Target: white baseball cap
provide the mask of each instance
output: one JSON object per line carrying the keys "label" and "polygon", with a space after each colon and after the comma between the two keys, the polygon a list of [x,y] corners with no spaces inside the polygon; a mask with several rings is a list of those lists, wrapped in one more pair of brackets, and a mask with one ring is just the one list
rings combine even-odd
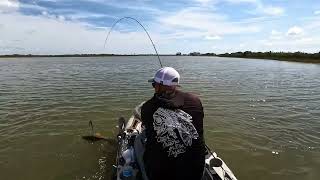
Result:
{"label": "white baseball cap", "polygon": [[170,86],[177,86],[179,85],[180,77],[179,73],[173,68],[171,67],[164,67],[160,69],[156,72],[156,73],[153,79],[151,79],[147,82],[155,82],[163,85]]}

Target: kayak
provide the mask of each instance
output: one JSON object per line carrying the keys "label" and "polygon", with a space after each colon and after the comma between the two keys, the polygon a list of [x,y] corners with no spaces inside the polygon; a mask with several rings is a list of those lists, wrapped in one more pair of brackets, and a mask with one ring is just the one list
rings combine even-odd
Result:
{"label": "kayak", "polygon": [[[116,165],[114,165],[113,180],[148,180],[143,163],[143,156],[144,148],[142,148],[146,140],[143,134],[144,134],[141,119],[141,109],[142,104],[136,107],[132,115],[126,123],[124,118],[119,118],[118,123],[119,131],[117,137],[118,147],[116,159]],[[205,166],[202,180],[238,180],[229,168],[221,158],[217,156],[215,152],[210,150],[210,149],[207,145],[206,147]]]}

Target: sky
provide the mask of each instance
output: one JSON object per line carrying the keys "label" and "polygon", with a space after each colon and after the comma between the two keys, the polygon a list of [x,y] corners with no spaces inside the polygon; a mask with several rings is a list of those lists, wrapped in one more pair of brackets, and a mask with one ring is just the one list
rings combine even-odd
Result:
{"label": "sky", "polygon": [[280,51],[291,52],[300,51],[313,53],[320,51],[320,1],[312,0],[206,0],[0,0],[0,54],[65,54],[88,53],[143,54],[154,53],[152,45],[143,29],[134,21],[126,19],[118,23],[112,31],[105,47],[104,42],[108,32],[113,23],[122,17],[133,17],[140,21],[148,31],[160,54],[174,54],[178,52],[187,53],[191,52],[212,53],[219,53],[243,51]]}

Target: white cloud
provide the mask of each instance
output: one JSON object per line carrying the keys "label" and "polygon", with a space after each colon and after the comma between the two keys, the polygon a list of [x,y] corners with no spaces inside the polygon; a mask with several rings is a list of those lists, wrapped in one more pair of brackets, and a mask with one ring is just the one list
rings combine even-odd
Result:
{"label": "white cloud", "polygon": [[[111,35],[107,45],[107,50],[103,47],[105,38],[107,32],[103,29],[92,29],[89,25],[84,23],[64,21],[62,17],[53,19],[43,16],[28,16],[16,13],[4,14],[0,14],[0,22],[4,25],[0,27],[0,31],[2,43],[0,45],[0,54],[14,54],[18,53],[23,54],[59,54],[82,53],[117,53],[121,54],[126,53],[153,53],[152,47],[144,32],[123,33],[115,31]],[[153,39],[155,42],[159,42],[161,38],[158,34],[153,34]],[[165,42],[163,39],[161,43]]]}
{"label": "white cloud", "polygon": [[66,19],[65,16],[61,15],[50,14],[50,13],[46,11],[42,11],[41,13],[43,17],[44,16],[46,18],[50,19],[54,19],[58,20],[63,21]]}
{"label": "white cloud", "polygon": [[61,15],[58,15],[57,18],[58,19],[61,21],[64,21],[65,19],[65,17]]}
{"label": "white cloud", "polygon": [[252,14],[263,14],[271,16],[279,16],[284,14],[285,10],[284,8],[275,6],[267,5],[260,0],[224,0],[224,1],[235,4],[244,3],[248,3],[252,4],[256,6],[256,9],[252,11],[248,11]]}
{"label": "white cloud", "polygon": [[242,24],[230,22],[226,16],[219,14],[214,13],[201,8],[189,8],[177,12],[168,16],[164,16],[160,17],[159,21],[162,25],[161,26],[176,32],[179,31],[186,32],[183,37],[186,38],[186,36],[193,37],[204,37],[212,35],[212,34],[217,35],[245,34],[257,32],[259,31],[259,27],[254,25],[246,24]]}
{"label": "white cloud", "polygon": [[291,27],[287,32],[287,35],[290,36],[299,36],[303,34],[303,29],[297,26],[293,26],[295,27]]}
{"label": "white cloud", "polygon": [[248,3],[256,4],[259,3],[259,0],[194,0],[194,1],[203,5],[207,5],[211,3],[212,4],[216,4],[221,2],[225,2],[233,4]]}
{"label": "white cloud", "polygon": [[41,14],[45,16],[49,15],[48,14],[48,12],[46,11],[42,11]]}
{"label": "white cloud", "polygon": [[[320,44],[320,39],[319,37],[311,38],[303,38],[293,39],[288,37],[281,40],[266,40],[258,41],[269,50],[276,51],[289,51],[293,52],[297,51],[310,52],[319,52],[318,46],[319,48]],[[262,49],[263,47],[259,48]]]}
{"label": "white cloud", "polygon": [[[40,13],[44,16],[48,18],[55,19],[65,20],[67,19],[73,21],[79,21],[84,20],[88,18],[107,18],[118,19],[118,17],[106,14],[96,13],[87,12],[83,11],[79,11],[70,9],[65,9],[61,11],[56,11],[56,13],[50,13],[46,10],[44,10]],[[64,15],[61,15],[62,14]]]}
{"label": "white cloud", "polygon": [[301,38],[300,41],[304,43],[312,43],[313,42],[313,38]]}
{"label": "white cloud", "polygon": [[63,15],[66,17],[71,19],[72,20],[77,20],[89,18],[107,18],[118,19],[118,17],[110,15],[97,13],[80,12],[74,12],[72,13]]}
{"label": "white cloud", "polygon": [[270,39],[282,39],[283,37],[283,33],[279,31],[275,30],[272,30],[271,32]]}
{"label": "white cloud", "polygon": [[320,10],[316,10],[318,11],[314,11],[315,16],[316,15],[320,15]]}
{"label": "white cloud", "polygon": [[58,2],[60,0],[42,0],[40,1],[53,2]]}
{"label": "white cloud", "polygon": [[261,7],[260,9],[264,14],[274,16],[279,16],[284,14],[284,12],[285,12],[283,8],[280,7],[266,6],[265,7]]}
{"label": "white cloud", "polygon": [[98,3],[102,5],[114,7],[114,8],[125,9],[135,10],[141,12],[155,14],[161,14],[162,12],[160,9],[152,7],[146,4],[145,1],[124,1],[114,0],[116,1],[108,0],[87,0],[85,1]]}
{"label": "white cloud", "polygon": [[224,0],[231,3],[239,4],[237,3],[252,3],[256,4],[260,2],[257,0]]}
{"label": "white cloud", "polygon": [[212,0],[195,0],[195,1],[200,3],[203,4],[209,4],[207,3],[212,2]]}
{"label": "white cloud", "polygon": [[288,51],[295,52],[293,51],[313,52],[317,52],[319,51],[320,41],[320,35],[317,33],[311,33],[310,29],[307,28],[308,22],[306,22],[303,27],[296,26],[289,28],[287,32],[285,33],[276,30],[272,30],[269,38],[267,39],[257,41],[261,45],[253,43],[250,45],[260,47],[259,50],[264,49],[274,51]]}
{"label": "white cloud", "polygon": [[218,40],[223,39],[219,36],[216,35],[212,36],[208,35],[204,37],[206,38],[204,39],[211,40]]}
{"label": "white cloud", "polygon": [[46,9],[35,4],[30,4],[19,2],[19,0],[0,0],[0,13],[6,13],[17,12],[20,8],[33,9],[41,10],[45,10]]}
{"label": "white cloud", "polygon": [[272,5],[268,5],[264,3],[260,0],[226,0],[227,2],[236,3],[250,3],[256,6],[257,7],[253,10],[247,11],[251,14],[260,15],[276,16],[280,16],[284,14],[285,13],[285,9],[282,7],[280,7]]}
{"label": "white cloud", "polygon": [[281,35],[282,33],[276,30],[272,30],[271,33],[271,35],[276,36],[277,35]]}
{"label": "white cloud", "polygon": [[10,12],[15,11],[19,9],[19,4],[18,0],[0,0],[0,13],[3,12]]}

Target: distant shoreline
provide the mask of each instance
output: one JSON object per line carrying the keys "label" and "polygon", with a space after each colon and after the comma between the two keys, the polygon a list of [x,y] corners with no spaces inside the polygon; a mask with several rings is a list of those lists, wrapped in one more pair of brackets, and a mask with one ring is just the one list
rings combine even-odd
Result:
{"label": "distant shoreline", "polygon": [[313,53],[293,52],[270,52],[272,51],[266,52],[256,52],[246,51],[244,52],[228,53],[216,55],[219,57],[228,57],[237,58],[256,59],[276,60],[281,61],[298,62],[305,63],[320,63],[320,52],[318,53]]}
{"label": "distant shoreline", "polygon": [[255,59],[266,60],[270,60],[283,61],[292,62],[307,63],[320,64],[320,59],[305,59],[293,58],[295,57],[291,58],[274,58],[268,57],[270,58],[266,57],[265,58],[261,57],[238,57],[222,56],[216,56],[219,57],[233,58],[246,59]]}
{"label": "distant shoreline", "polygon": [[[183,54],[179,53],[175,54],[162,54],[159,56],[192,56],[213,57],[227,57],[234,58],[257,59],[275,60],[282,61],[297,62],[308,63],[320,63],[320,52],[312,54],[310,53],[296,52],[292,53],[286,52],[258,52],[244,51],[246,52],[224,53],[225,54],[206,53],[202,54],[198,52],[194,52],[187,54]],[[21,54],[12,54],[10,55],[0,55],[0,58],[21,58],[44,57],[101,57],[124,56],[157,56],[154,54],[73,54],[51,55],[41,55],[25,54],[27,55]]]}

